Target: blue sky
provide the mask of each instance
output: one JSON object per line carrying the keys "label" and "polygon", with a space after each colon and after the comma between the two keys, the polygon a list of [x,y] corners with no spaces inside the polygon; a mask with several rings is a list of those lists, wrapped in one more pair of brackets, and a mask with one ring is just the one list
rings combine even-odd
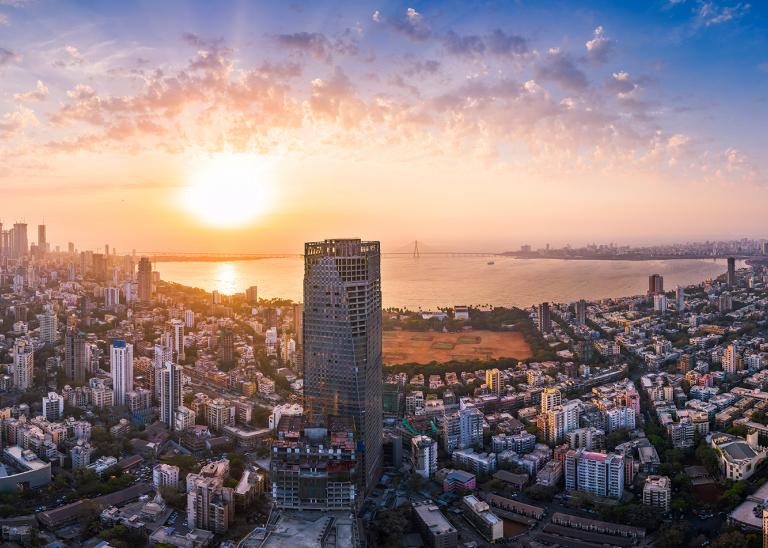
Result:
{"label": "blue sky", "polygon": [[[674,201],[697,198],[683,213],[686,227],[680,238],[760,233],[764,226],[754,219],[756,205],[765,199],[766,165],[764,147],[768,127],[768,4],[723,0],[525,1],[488,2],[48,2],[43,0],[0,0],[0,186],[22,203],[22,212],[32,217],[40,208],[24,212],[25,189],[30,194],[68,183],[78,188],[173,186],[185,184],[179,171],[190,156],[224,150],[280,158],[284,171],[276,184],[284,201],[293,205],[281,210],[290,219],[320,216],[311,205],[328,189],[327,180],[351,192],[354,167],[335,172],[339,165],[375,166],[412,189],[412,180],[446,170],[439,182],[425,182],[424,195],[458,184],[452,162],[481,173],[483,197],[545,206],[568,221],[568,204],[550,200],[553,194],[574,197],[579,189],[599,196],[594,206],[598,224],[582,228],[577,236],[591,239],[605,223],[622,223],[619,235],[629,238],[648,223],[624,227],[624,218],[600,217],[651,186]],[[736,225],[705,225],[696,214],[723,206],[746,209]],[[526,207],[517,212],[522,220],[507,227],[502,209],[485,214],[482,223],[515,231],[527,226]],[[424,209],[404,212],[409,235],[419,223]],[[647,240],[668,237],[669,225],[660,218]],[[541,237],[554,242],[568,224],[557,224]],[[439,210],[463,204],[447,197],[435,205]],[[302,237],[287,229],[286,245]],[[361,219],[351,216],[338,227],[352,226]],[[137,202],[147,196],[138,192],[127,200]],[[314,165],[310,178],[299,167]]]}

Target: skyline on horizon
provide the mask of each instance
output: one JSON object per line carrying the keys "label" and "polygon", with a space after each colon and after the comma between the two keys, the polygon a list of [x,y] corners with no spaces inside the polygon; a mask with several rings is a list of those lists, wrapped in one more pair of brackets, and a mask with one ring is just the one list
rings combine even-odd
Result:
{"label": "skyline on horizon", "polygon": [[180,2],[116,4],[98,1],[45,4],[32,0],[0,0],[0,187],[4,228],[22,218],[47,223],[52,244],[90,249],[109,244],[119,250],[233,252],[288,252],[308,241],[347,233],[382,241],[384,248],[398,249],[418,240],[439,249],[511,251],[523,244],[579,247],[587,243],[648,244],[764,237],[764,204],[768,202],[766,162],[760,147],[768,114],[768,7],[735,1],[659,0],[642,6],[552,2],[451,2],[274,4]]}

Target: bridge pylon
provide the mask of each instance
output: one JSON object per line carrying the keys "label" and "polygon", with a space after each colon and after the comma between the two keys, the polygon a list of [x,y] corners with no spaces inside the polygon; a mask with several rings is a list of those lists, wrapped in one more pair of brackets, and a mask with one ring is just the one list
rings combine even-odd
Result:
{"label": "bridge pylon", "polygon": [[419,258],[420,256],[419,248],[418,243],[419,243],[418,240],[414,240],[413,258]]}

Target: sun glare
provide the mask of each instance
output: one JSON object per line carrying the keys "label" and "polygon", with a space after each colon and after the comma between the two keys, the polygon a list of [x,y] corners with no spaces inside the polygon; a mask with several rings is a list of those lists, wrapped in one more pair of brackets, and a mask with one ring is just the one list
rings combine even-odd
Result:
{"label": "sun glare", "polygon": [[201,222],[211,226],[226,228],[240,227],[255,221],[269,209],[274,182],[274,175],[269,161],[263,157],[249,154],[220,153],[195,162],[188,176],[188,185],[183,189],[182,200],[184,208]]}

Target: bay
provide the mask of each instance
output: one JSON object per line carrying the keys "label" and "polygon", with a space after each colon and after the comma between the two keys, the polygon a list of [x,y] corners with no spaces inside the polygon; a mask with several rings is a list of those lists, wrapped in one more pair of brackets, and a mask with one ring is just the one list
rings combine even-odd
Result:
{"label": "bay", "polygon": [[[698,283],[725,273],[725,260],[659,260],[637,261],[603,260],[520,259],[508,257],[493,257],[494,264],[488,264],[490,258],[459,256],[385,256],[381,258],[383,306],[425,310],[460,304],[527,307],[540,302],[570,302],[583,298],[588,300],[642,294],[647,291],[649,274],[659,273],[663,276],[666,290],[673,290],[677,284],[685,286]],[[260,298],[286,298],[298,302],[302,300],[303,260],[297,257],[223,262],[162,262],[155,265],[162,279],[225,294],[244,292],[247,287],[257,285]]]}

